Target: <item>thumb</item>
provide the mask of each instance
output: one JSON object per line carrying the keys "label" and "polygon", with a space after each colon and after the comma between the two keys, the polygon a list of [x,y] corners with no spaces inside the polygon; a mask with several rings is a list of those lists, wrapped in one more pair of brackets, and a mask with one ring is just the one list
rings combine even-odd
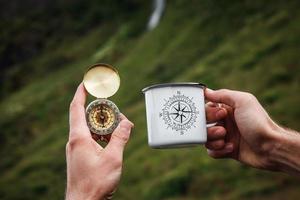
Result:
{"label": "thumb", "polygon": [[212,90],[208,88],[206,88],[205,91],[205,96],[207,100],[217,103],[221,103],[225,104],[234,108],[236,107],[236,102],[237,98],[236,97],[238,96],[238,92],[236,91],[225,89],[215,90],[217,91]]}
{"label": "thumb", "polygon": [[121,153],[122,154],[125,147],[129,139],[132,127],[133,127],[133,123],[128,120],[127,118],[123,117],[120,122],[118,126],[114,131],[112,134],[111,138],[105,149],[109,152]]}

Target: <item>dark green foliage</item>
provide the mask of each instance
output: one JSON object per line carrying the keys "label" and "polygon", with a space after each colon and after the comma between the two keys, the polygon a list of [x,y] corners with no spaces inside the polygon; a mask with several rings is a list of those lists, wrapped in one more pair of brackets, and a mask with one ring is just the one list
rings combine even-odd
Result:
{"label": "dark green foliage", "polygon": [[[129,21],[132,17],[138,17],[138,20],[132,21],[133,26],[128,32],[128,34],[134,35],[141,31],[141,22],[144,18],[140,15],[140,11],[147,8],[146,4],[142,2],[133,0],[121,0],[117,1],[103,0],[102,1],[94,0],[87,2],[83,0],[69,1],[57,0],[53,1],[45,0],[38,1],[32,0],[21,1],[15,0],[3,3],[0,7],[0,68],[2,72],[0,75],[0,98],[4,96],[8,90],[17,90],[25,84],[29,82],[33,70],[34,74],[39,74],[39,67],[31,67],[30,59],[34,57],[40,57],[44,51],[48,52],[55,51],[58,43],[63,43],[70,38],[68,42],[77,40],[84,34],[104,24],[108,21],[113,26],[119,26],[121,23]],[[43,73],[54,70],[72,62],[71,58],[66,57],[58,54],[50,60],[48,60],[46,66],[43,66]],[[7,84],[6,82],[11,79],[15,80],[13,84]]]}

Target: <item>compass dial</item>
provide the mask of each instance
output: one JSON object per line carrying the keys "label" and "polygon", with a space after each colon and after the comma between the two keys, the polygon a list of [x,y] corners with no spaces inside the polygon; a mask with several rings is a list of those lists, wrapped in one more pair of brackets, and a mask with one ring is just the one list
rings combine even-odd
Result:
{"label": "compass dial", "polygon": [[89,104],[86,111],[87,124],[92,133],[95,133],[99,135],[104,135],[111,134],[117,126],[120,120],[119,119],[119,114],[120,114],[119,110],[116,105],[112,102],[106,99],[97,99]]}

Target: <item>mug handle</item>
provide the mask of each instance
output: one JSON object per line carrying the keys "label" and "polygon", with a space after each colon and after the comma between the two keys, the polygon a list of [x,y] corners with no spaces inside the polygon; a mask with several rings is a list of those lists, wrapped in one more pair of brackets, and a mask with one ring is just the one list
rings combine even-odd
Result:
{"label": "mug handle", "polygon": [[[213,122],[215,123],[210,123],[206,124],[206,127],[209,128],[217,125],[218,122]],[[218,103],[217,102],[218,107],[220,107],[222,106]]]}
{"label": "mug handle", "polygon": [[212,123],[206,124],[206,127],[209,128],[214,126],[217,125],[217,122]]}

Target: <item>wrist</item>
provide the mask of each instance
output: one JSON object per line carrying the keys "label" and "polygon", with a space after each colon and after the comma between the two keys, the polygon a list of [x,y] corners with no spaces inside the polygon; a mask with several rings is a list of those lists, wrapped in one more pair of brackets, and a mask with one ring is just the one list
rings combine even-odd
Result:
{"label": "wrist", "polygon": [[81,199],[90,200],[103,200],[105,196],[101,191],[94,190],[88,189],[87,191],[83,191],[80,189],[73,189],[67,188],[66,195],[66,200],[83,200]]}
{"label": "wrist", "polygon": [[266,169],[274,171],[280,171],[279,164],[278,166],[279,159],[278,155],[285,143],[282,138],[283,138],[282,131],[283,133],[283,128],[272,122],[268,128],[267,131],[267,135],[271,136],[269,137],[271,138],[267,141],[268,145],[266,146],[270,147],[266,149],[266,153],[267,157],[266,160],[267,166],[266,164]]}
{"label": "wrist", "polygon": [[260,159],[260,164],[258,168],[267,170],[278,171],[277,167],[276,162],[274,159],[277,151],[280,149],[281,141],[281,137],[280,133],[281,131],[281,127],[280,127],[270,119],[267,124],[268,125],[264,125],[263,129],[261,131],[261,135],[264,136],[259,139],[261,143],[258,151]]}
{"label": "wrist", "polygon": [[270,142],[274,143],[273,144],[268,157],[269,165],[271,170],[285,172],[291,174],[295,174],[300,175],[300,155],[299,151],[300,145],[300,134],[296,133],[293,131],[285,129],[277,125],[270,130],[270,131],[273,136],[274,140]]}

